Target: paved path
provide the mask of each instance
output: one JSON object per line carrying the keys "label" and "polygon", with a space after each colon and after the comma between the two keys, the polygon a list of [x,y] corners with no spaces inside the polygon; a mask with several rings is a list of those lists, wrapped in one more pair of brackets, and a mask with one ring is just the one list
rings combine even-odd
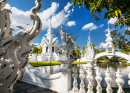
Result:
{"label": "paved path", "polygon": [[16,84],[15,83],[13,90],[14,88],[14,93],[58,93],[53,91],[52,91],[39,87],[29,84],[19,81],[17,81]]}

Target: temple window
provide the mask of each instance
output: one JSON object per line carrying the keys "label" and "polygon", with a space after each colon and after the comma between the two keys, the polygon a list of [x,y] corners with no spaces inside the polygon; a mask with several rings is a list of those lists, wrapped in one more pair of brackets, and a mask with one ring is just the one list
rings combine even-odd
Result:
{"label": "temple window", "polygon": [[46,54],[48,51],[48,47],[46,47]]}
{"label": "temple window", "polygon": [[54,47],[52,47],[52,51],[54,54]]}

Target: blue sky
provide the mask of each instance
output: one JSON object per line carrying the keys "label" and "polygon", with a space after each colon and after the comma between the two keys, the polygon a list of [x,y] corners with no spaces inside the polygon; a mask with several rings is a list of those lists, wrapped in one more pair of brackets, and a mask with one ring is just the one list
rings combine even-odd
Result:
{"label": "blue sky", "polygon": [[[110,20],[104,19],[103,20],[104,14],[103,16],[104,12],[103,11],[101,20],[96,22],[93,17],[91,12],[85,8],[83,7],[79,8],[78,5],[74,8],[73,7],[71,3],[71,0],[44,0],[40,3],[42,4],[42,8],[40,12],[37,14],[40,16],[42,23],[43,26],[39,36],[31,43],[39,43],[40,45],[43,36],[47,33],[46,30],[48,29],[50,17],[52,19],[51,21],[53,30],[55,35],[56,35],[59,27],[62,22],[63,26],[63,29],[69,32],[69,33],[73,33],[78,37],[76,41],[76,45],[78,45],[82,48],[83,46],[87,44],[87,40],[89,32],[90,32],[92,43],[96,45],[98,47],[96,48],[101,48],[103,43],[105,43],[106,36],[104,35],[107,34],[107,31],[105,31],[108,27],[108,21],[110,24],[110,29],[114,29],[113,23],[115,22],[116,18],[115,19],[111,18]],[[31,8],[35,6],[35,0],[8,0],[6,8],[8,8],[12,10],[11,18],[12,22],[11,27],[15,29],[16,30],[14,34],[16,34],[19,29],[15,26],[22,26],[25,28],[27,27],[26,24],[32,24],[32,22],[29,17],[29,12]],[[124,30],[127,27],[124,27],[120,29],[120,27],[115,28],[116,29],[118,29],[120,31]],[[60,44],[61,42],[60,37],[58,34],[59,42]]]}

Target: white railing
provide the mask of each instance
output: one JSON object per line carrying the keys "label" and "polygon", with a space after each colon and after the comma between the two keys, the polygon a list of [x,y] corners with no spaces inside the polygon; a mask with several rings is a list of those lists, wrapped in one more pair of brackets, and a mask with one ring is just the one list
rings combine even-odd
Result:
{"label": "white railing", "polygon": [[[77,70],[74,66],[73,71],[72,77],[74,78],[74,79],[72,91],[71,93],[90,93],[94,93],[93,90],[93,85],[94,79],[96,80],[97,84],[96,88],[97,92],[96,93],[102,93],[101,80],[102,82],[101,72],[99,68],[97,66],[95,72],[96,72],[96,76],[94,78],[93,72],[94,68],[90,67],[86,68],[88,69],[83,69],[82,65],[79,69],[80,75],[79,73],[79,77],[76,76],[78,76],[77,71]],[[118,89],[117,93],[124,93],[123,88],[122,89],[124,82],[124,80],[122,78],[123,76],[121,71],[119,67],[118,68],[117,72],[115,73],[116,77],[116,79],[114,79],[116,80],[112,79],[111,75],[111,71],[110,70],[108,66],[105,72],[105,80],[107,85],[106,90],[107,93],[112,93],[113,91],[112,86],[111,88],[111,83],[115,81],[116,82],[116,83],[118,87]],[[86,77],[87,77],[88,85],[86,87],[88,88],[87,92],[85,92],[85,86],[84,82],[85,78],[85,74],[84,72],[87,72],[87,76]],[[80,87],[78,92],[78,89],[77,85],[78,83],[77,78],[81,78],[80,79],[81,81],[80,83]],[[130,84],[130,79],[129,81]],[[129,77],[130,78],[130,74]]]}

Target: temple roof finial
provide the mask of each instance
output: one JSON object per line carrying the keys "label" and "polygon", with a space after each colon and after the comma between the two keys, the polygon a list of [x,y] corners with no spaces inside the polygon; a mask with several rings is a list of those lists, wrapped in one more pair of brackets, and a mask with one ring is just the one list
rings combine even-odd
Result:
{"label": "temple roof finial", "polygon": [[91,44],[91,42],[90,31],[89,34],[87,46],[90,46]]}
{"label": "temple roof finial", "polygon": [[49,27],[51,30],[52,26],[51,23],[51,19],[50,17],[50,22]]}

